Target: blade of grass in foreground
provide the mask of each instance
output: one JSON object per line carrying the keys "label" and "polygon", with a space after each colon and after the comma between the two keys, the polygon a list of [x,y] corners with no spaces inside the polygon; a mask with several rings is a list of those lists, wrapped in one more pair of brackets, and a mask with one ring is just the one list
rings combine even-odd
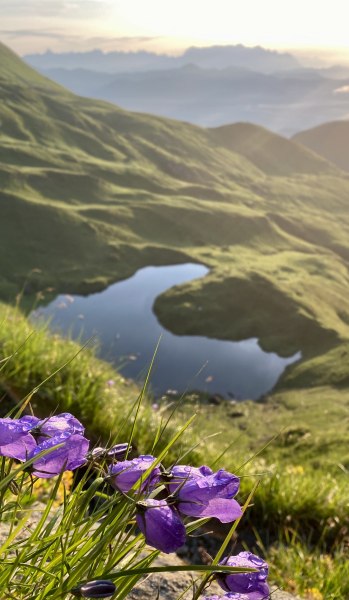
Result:
{"label": "blade of grass in foreground", "polygon": [[127,459],[131,447],[136,425],[138,418],[141,404],[146,390],[149,382],[150,376],[154,363],[155,359],[161,340],[161,335],[154,350],[154,351],[150,365],[140,394],[136,406],[136,411],[128,443],[128,447],[126,453],[126,457]]}

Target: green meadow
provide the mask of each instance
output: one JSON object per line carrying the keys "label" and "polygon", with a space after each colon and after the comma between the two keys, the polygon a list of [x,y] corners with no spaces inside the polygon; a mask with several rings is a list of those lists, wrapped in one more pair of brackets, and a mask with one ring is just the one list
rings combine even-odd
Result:
{"label": "green meadow", "polygon": [[[234,403],[227,401],[213,407],[203,395],[191,393],[182,398],[162,400],[158,409],[154,410],[149,392],[142,393],[141,407],[134,434],[134,451],[146,453],[161,451],[180,430],[188,418],[195,416],[193,423],[170,453],[168,460],[230,469],[241,477],[240,501],[244,503],[256,482],[260,481],[247,515],[239,527],[236,543],[264,554],[271,563],[271,580],[282,588],[304,595],[315,591],[310,600],[346,600],[349,592],[348,581],[347,543],[349,498],[348,489],[348,395],[328,386],[300,392],[276,393],[260,402]],[[30,395],[32,410],[42,417],[53,411],[69,411],[79,416],[87,426],[87,436],[98,445],[123,432],[126,439],[133,427],[134,418],[129,419],[141,393],[136,385],[120,376],[110,365],[97,359],[92,350],[50,334],[46,327],[36,331],[19,309],[0,304],[0,354],[2,358],[0,377],[3,412]]]}
{"label": "green meadow", "polygon": [[[208,404],[207,397],[193,392],[179,402],[171,428],[194,411],[198,416],[182,450],[209,463],[229,447],[219,463],[236,470],[250,455],[258,457],[243,469],[245,495],[261,472],[261,481],[250,516],[255,526],[262,527],[265,549],[274,559],[277,581],[301,592],[317,587],[326,600],[348,597],[348,588],[342,594],[341,583],[347,568],[343,559],[348,525],[349,321],[349,175],[304,147],[251,124],[238,124],[210,130],[175,121],[125,111],[103,102],[78,97],[37,74],[6,48],[0,45],[0,250],[1,254],[0,299],[10,305],[22,289],[24,305],[28,308],[39,294],[45,300],[57,293],[89,293],[133,274],[140,266],[193,262],[205,263],[211,271],[205,278],[170,289],[156,300],[155,311],[163,325],[177,334],[200,334],[234,341],[257,336],[263,349],[287,356],[301,350],[303,361],[288,368],[272,393],[258,402]],[[41,331],[31,335],[32,327],[16,309],[0,304],[0,359],[12,356],[0,374],[0,383],[7,401],[17,401],[37,387],[33,401],[38,411],[75,410],[87,422],[96,442],[127,418],[127,408],[140,391],[85,349],[71,362],[78,346]],[[145,398],[143,420],[137,434],[138,449],[147,451],[158,430],[158,419],[166,419],[171,408],[164,402],[158,415],[151,410],[151,399]],[[295,553],[282,560],[276,548],[291,542]],[[330,589],[321,581],[328,568],[331,560],[334,576]],[[67,362],[67,366],[38,389],[39,384]],[[116,382],[110,390],[106,383],[110,378]]]}

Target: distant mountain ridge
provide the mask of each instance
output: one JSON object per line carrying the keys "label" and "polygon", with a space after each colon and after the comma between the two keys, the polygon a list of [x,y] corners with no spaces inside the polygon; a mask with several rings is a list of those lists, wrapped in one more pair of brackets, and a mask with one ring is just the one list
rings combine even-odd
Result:
{"label": "distant mountain ridge", "polygon": [[348,93],[335,93],[337,89],[347,85],[349,80],[326,79],[321,73],[314,70],[296,69],[269,74],[235,66],[222,69],[206,68],[190,63],[181,67],[158,70],[113,74],[84,69],[50,69],[42,72],[77,94],[109,101],[126,109],[143,112],[186,121],[202,126],[214,127],[237,121],[246,121],[255,123],[282,134],[291,135],[304,128],[315,125],[330,119],[340,119],[347,113],[348,101]]}
{"label": "distant mountain ridge", "polygon": [[340,168],[349,172],[349,120],[341,120],[322,124],[320,126],[297,133],[292,139],[315,152],[335,164]]}
{"label": "distant mountain ridge", "polygon": [[215,68],[222,69],[232,66],[241,67],[267,73],[269,72],[296,69],[300,67],[299,61],[290,54],[266,49],[259,46],[255,47],[248,47],[241,45],[229,46],[191,47],[179,56],[171,56],[164,54],[157,54],[144,51],[130,52],[114,51],[105,53],[100,50],[81,52],[55,53],[50,51],[42,54],[31,54],[23,57],[29,64],[39,69],[63,68],[70,69],[84,68],[90,70],[115,73],[130,72],[136,72],[152,70],[177,68],[190,63],[206,68]]}
{"label": "distant mountain ridge", "polygon": [[26,61],[45,75],[79,95],[109,101],[125,109],[186,121],[204,127],[216,127],[235,122],[252,122],[288,137],[303,129],[315,126],[326,121],[343,119],[347,114],[349,87],[349,68],[338,66],[326,69],[304,68],[292,54],[263,48],[237,45],[231,46],[190,47],[178,57],[142,51],[134,52],[103,52],[99,50],[84,52],[57,53],[51,52],[25,56]]}
{"label": "distant mountain ridge", "polygon": [[[220,127],[211,130],[212,135],[217,142],[235,152],[242,155],[249,160],[256,166],[268,175],[287,176],[292,172],[303,173],[308,173],[313,169],[313,173],[319,173],[321,168],[319,162],[319,157],[317,154],[311,155],[302,145],[293,143],[281,136],[275,134],[262,127],[255,126],[249,123],[237,123]],[[323,167],[326,171],[328,167],[328,163],[324,160]]]}
{"label": "distant mountain ridge", "polygon": [[249,69],[259,72],[267,73],[271,73],[275,71],[285,71],[299,68],[301,66],[298,60],[292,54],[264,48],[260,46],[252,47],[247,47],[241,44],[232,46],[192,47],[187,50],[183,55],[182,59],[184,63],[188,62],[204,68],[217,68],[222,69],[232,67],[237,67]]}

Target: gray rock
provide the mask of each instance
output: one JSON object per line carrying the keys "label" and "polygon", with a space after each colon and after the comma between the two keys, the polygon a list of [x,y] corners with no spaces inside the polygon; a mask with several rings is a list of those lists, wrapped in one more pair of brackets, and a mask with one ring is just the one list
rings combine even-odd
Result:
{"label": "gray rock", "polygon": [[[127,597],[128,600],[177,600],[179,597],[182,600],[192,600],[193,596],[193,587],[199,576],[193,572],[185,571],[187,572],[169,572],[158,574],[153,574],[143,579],[135,586]],[[32,528],[35,527],[42,514],[42,505],[36,502],[32,507],[32,512],[26,526],[16,539],[22,539],[30,535]],[[186,564],[177,555],[160,555],[153,564],[160,567],[165,567],[178,566]],[[299,597],[273,588],[271,598],[273,600],[301,600]],[[10,524],[2,521],[0,529],[0,545],[7,539],[10,528]],[[222,590],[214,581],[207,591],[207,595],[214,595],[212,594],[224,595]]]}
{"label": "gray rock", "polygon": [[[162,574],[154,574],[145,578],[135,587],[127,597],[128,600],[176,600],[180,597],[183,600],[192,600],[193,596],[193,585],[198,576],[193,572],[177,572],[173,573],[170,572]],[[176,555],[170,555],[166,556],[161,556],[155,561],[154,565],[159,566],[177,566],[185,564]],[[273,600],[301,600],[299,597],[273,588],[271,598]],[[207,591],[207,595],[214,595],[212,594],[224,595],[223,591],[216,583],[212,583]]]}

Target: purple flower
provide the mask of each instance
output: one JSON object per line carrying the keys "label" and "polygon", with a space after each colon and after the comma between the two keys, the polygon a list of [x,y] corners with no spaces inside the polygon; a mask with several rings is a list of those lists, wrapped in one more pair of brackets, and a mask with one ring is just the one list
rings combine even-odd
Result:
{"label": "purple flower", "polygon": [[26,461],[29,454],[36,448],[36,442],[32,435],[28,431],[28,426],[18,420],[7,418],[2,418],[0,421],[0,455],[16,459],[22,461]]}
{"label": "purple flower", "polygon": [[186,539],[186,531],[183,523],[175,510],[168,505],[164,499],[160,501],[149,499],[142,502],[137,503],[137,515],[136,517],[137,525],[144,535],[147,543],[151,546],[166,553],[174,552],[184,544]]}
{"label": "purple flower", "polygon": [[89,441],[81,435],[76,434],[70,435],[65,432],[60,435],[47,439],[36,446],[36,447],[30,454],[28,458],[33,458],[42,451],[50,449],[59,444],[63,444],[61,447],[54,449],[43,457],[39,457],[32,465],[32,473],[38,477],[45,478],[50,478],[55,476],[66,470],[74,470],[85,463],[89,447]]}
{"label": "purple flower", "polygon": [[61,413],[61,414],[50,417],[46,419],[40,420],[32,416],[27,416],[21,417],[18,421],[24,424],[35,436],[39,444],[46,439],[62,434],[71,434],[69,435],[77,434],[84,435],[84,427],[74,416],[69,413]]}
{"label": "purple flower", "polygon": [[54,449],[46,455],[35,460],[31,468],[32,473],[40,477],[47,478],[55,476],[63,470],[74,470],[85,462],[89,444],[88,440],[83,437],[84,427],[71,413],[63,413],[44,420],[40,420],[33,416],[27,415],[17,419],[4,418],[0,420],[0,455],[14,458],[23,462],[34,457],[44,450],[48,450],[59,444],[63,444],[60,448]]}
{"label": "purple flower", "polygon": [[170,493],[174,493],[183,486],[184,483],[191,479],[200,478],[208,476],[213,474],[213,472],[210,468],[206,466],[202,466],[199,468],[197,468],[185,465],[177,465],[172,468],[170,473],[171,477],[168,485]]}
{"label": "purple flower", "polygon": [[228,557],[222,560],[220,564],[229,566],[242,567],[257,569],[257,571],[253,572],[231,574],[217,573],[216,578],[221,587],[226,591],[241,594],[245,594],[249,600],[268,600],[270,592],[269,587],[266,581],[268,574],[268,565],[264,560],[253,554],[245,551],[235,556]]}
{"label": "purple flower", "polygon": [[[112,486],[122,492],[128,492],[133,486],[144,474],[156,460],[152,455],[140,455],[139,457],[132,460],[127,460],[119,462],[109,467],[110,482]],[[149,490],[154,489],[160,480],[160,471],[159,467],[155,467],[151,473],[146,479],[142,481],[141,490],[143,491],[145,488]]]}
{"label": "purple flower", "polygon": [[[220,470],[214,474],[208,467],[201,467],[198,474],[191,467],[188,473],[187,479],[183,478],[183,482],[173,491],[178,510],[185,515],[197,517],[214,517],[218,519],[223,523],[227,523],[235,520],[243,514],[240,505],[232,498],[238,493],[240,481],[238,477],[224,470]],[[175,484],[170,483],[170,489]]]}
{"label": "purple flower", "polygon": [[40,421],[37,417],[29,415],[26,415],[15,421],[17,422],[23,426],[27,431],[29,431],[36,427]]}

